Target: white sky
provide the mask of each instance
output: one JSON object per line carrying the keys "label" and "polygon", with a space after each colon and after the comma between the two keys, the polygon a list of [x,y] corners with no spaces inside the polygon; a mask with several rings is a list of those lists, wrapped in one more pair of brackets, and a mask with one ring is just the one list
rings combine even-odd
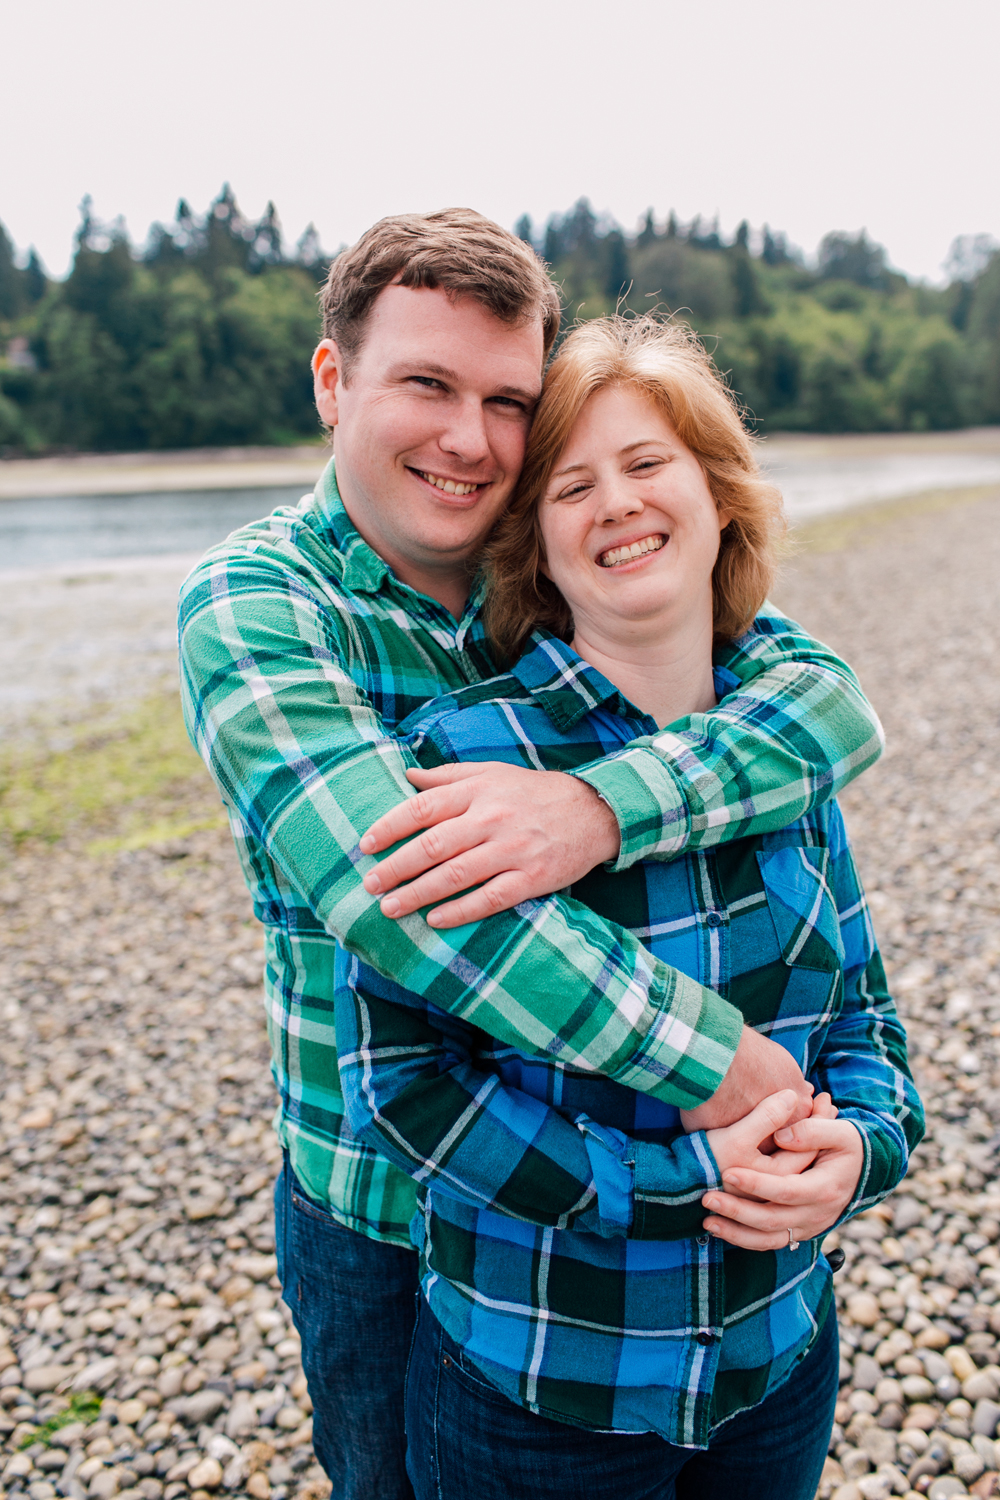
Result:
{"label": "white sky", "polygon": [[505,0],[501,5],[472,0],[158,0],[0,0],[0,217],[20,250],[34,242],[51,273],[66,271],[80,198],[89,191],[98,217],[124,215],[133,238],[141,241],[153,219],[170,220],[182,194],[201,213],[227,179],[246,214],[256,217],[273,197],[290,244],[312,218],[331,250],[386,213],[466,203],[510,226],[524,210],[538,222],[584,195],[630,228],[650,204],[662,218],[672,206],[683,219],[718,212],[727,233],[745,216],[757,227],[766,221],[811,254],[826,230],[867,228],[906,272],[936,280],[955,234],[1000,231],[999,3],[989,0],[684,0]]}

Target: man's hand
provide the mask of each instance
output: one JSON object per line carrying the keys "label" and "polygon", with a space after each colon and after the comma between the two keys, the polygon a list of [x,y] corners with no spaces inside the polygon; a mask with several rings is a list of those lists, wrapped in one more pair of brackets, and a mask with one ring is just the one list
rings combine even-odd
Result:
{"label": "man's hand", "polygon": [[[612,810],[588,784],[564,773],[535,771],[502,763],[483,762],[407,771],[409,781],[421,790],[375,823],[360,841],[361,853],[374,854],[402,839],[412,839],[363,878],[366,891],[383,895],[382,914],[396,919],[439,901],[447,901],[427,916],[432,927],[449,928],[482,919],[532,898],[546,896],[578,881],[598,864],[615,859],[620,851],[620,829]],[[459,900],[447,900],[465,890]]]}
{"label": "man's hand", "polygon": [[774,1133],[782,1157],[795,1153],[812,1154],[812,1162],[803,1173],[788,1175],[739,1167],[722,1171],[727,1192],[711,1191],[701,1201],[711,1214],[703,1223],[706,1231],[734,1245],[756,1250],[784,1249],[790,1241],[812,1239],[824,1233],[840,1218],[855,1193],[864,1161],[864,1150],[859,1130],[848,1120],[815,1117],[779,1129]]}
{"label": "man's hand", "polygon": [[805,1119],[811,1113],[813,1088],[804,1078],[798,1065],[787,1050],[745,1025],[736,1055],[718,1090],[703,1104],[691,1111],[681,1111],[681,1122],[685,1131],[710,1130],[731,1125],[742,1120],[767,1097],[786,1089],[792,1090],[799,1101],[791,1121]]}

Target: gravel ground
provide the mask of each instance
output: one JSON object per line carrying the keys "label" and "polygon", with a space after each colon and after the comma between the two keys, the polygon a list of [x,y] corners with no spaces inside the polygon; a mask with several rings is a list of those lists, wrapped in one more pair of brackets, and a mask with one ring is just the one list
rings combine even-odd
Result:
{"label": "gravel ground", "polygon": [[[273,1103],[259,993],[261,942],[225,833],[206,829],[175,841],[95,856],[82,837],[9,855],[0,882],[7,942],[0,964],[0,1014],[5,1042],[0,1061],[0,1494],[73,1500],[208,1500],[218,1490],[268,1500],[329,1493],[310,1447],[309,1398],[275,1275],[270,1192],[278,1154],[268,1123]],[[1000,817],[999,692],[992,664],[1000,631],[1000,495],[885,508],[816,526],[775,597],[855,663],[890,735],[887,757],[844,801],[928,1112],[929,1134],[898,1194],[839,1233],[847,1261],[836,1279],[841,1321],[842,1388],[830,1458],[819,1493],[826,1500],[997,1492],[1000,1392],[1000,1189],[993,1164],[1000,1135]]]}

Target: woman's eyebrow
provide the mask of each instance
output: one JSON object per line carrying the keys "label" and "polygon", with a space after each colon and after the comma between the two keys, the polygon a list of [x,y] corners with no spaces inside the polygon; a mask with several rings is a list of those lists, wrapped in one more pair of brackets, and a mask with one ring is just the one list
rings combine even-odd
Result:
{"label": "woman's eyebrow", "polygon": [[[624,456],[641,447],[653,446],[657,444],[665,444],[666,440],[662,438],[652,438],[648,439],[640,439],[626,445],[618,451],[618,456]],[[582,462],[553,471],[552,477],[557,478],[590,467],[587,463]]]}

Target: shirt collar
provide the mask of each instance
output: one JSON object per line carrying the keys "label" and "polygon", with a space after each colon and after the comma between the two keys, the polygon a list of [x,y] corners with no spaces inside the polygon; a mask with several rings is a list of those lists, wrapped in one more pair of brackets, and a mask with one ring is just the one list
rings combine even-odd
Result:
{"label": "shirt collar", "polygon": [[[625,718],[646,721],[646,733],[658,733],[658,727],[649,715],[644,714],[611,682],[582,658],[573,648],[547,632],[536,629],[531,636],[531,644],[510,674],[539,701],[559,730],[569,732],[587,714],[604,705]],[[739,680],[730,671],[716,663],[713,668],[716,693],[721,699],[739,687]]]}
{"label": "shirt collar", "polygon": [[[344,560],[343,584],[352,591],[365,594],[380,594],[388,578],[397,587],[413,594],[417,593],[399,580],[391,568],[362,537],[346,511],[336,482],[335,461],[331,458],[316,483],[314,490],[315,505],[323,526]],[[481,608],[485,589],[484,579],[477,577],[473,584],[462,618],[466,621]]]}
{"label": "shirt collar", "polygon": [[348,515],[340,496],[335,473],[335,460],[331,458],[316,482],[314,493],[316,509],[325,530],[344,559],[343,584],[354,592],[375,593],[379,591],[390,569],[359,533]]}
{"label": "shirt collar", "polygon": [[558,728],[563,731],[570,731],[583,716],[606,703],[631,717],[628,704],[618,689],[568,645],[549,633],[536,629],[531,636],[531,645],[512,670],[512,674],[542,705]]}

